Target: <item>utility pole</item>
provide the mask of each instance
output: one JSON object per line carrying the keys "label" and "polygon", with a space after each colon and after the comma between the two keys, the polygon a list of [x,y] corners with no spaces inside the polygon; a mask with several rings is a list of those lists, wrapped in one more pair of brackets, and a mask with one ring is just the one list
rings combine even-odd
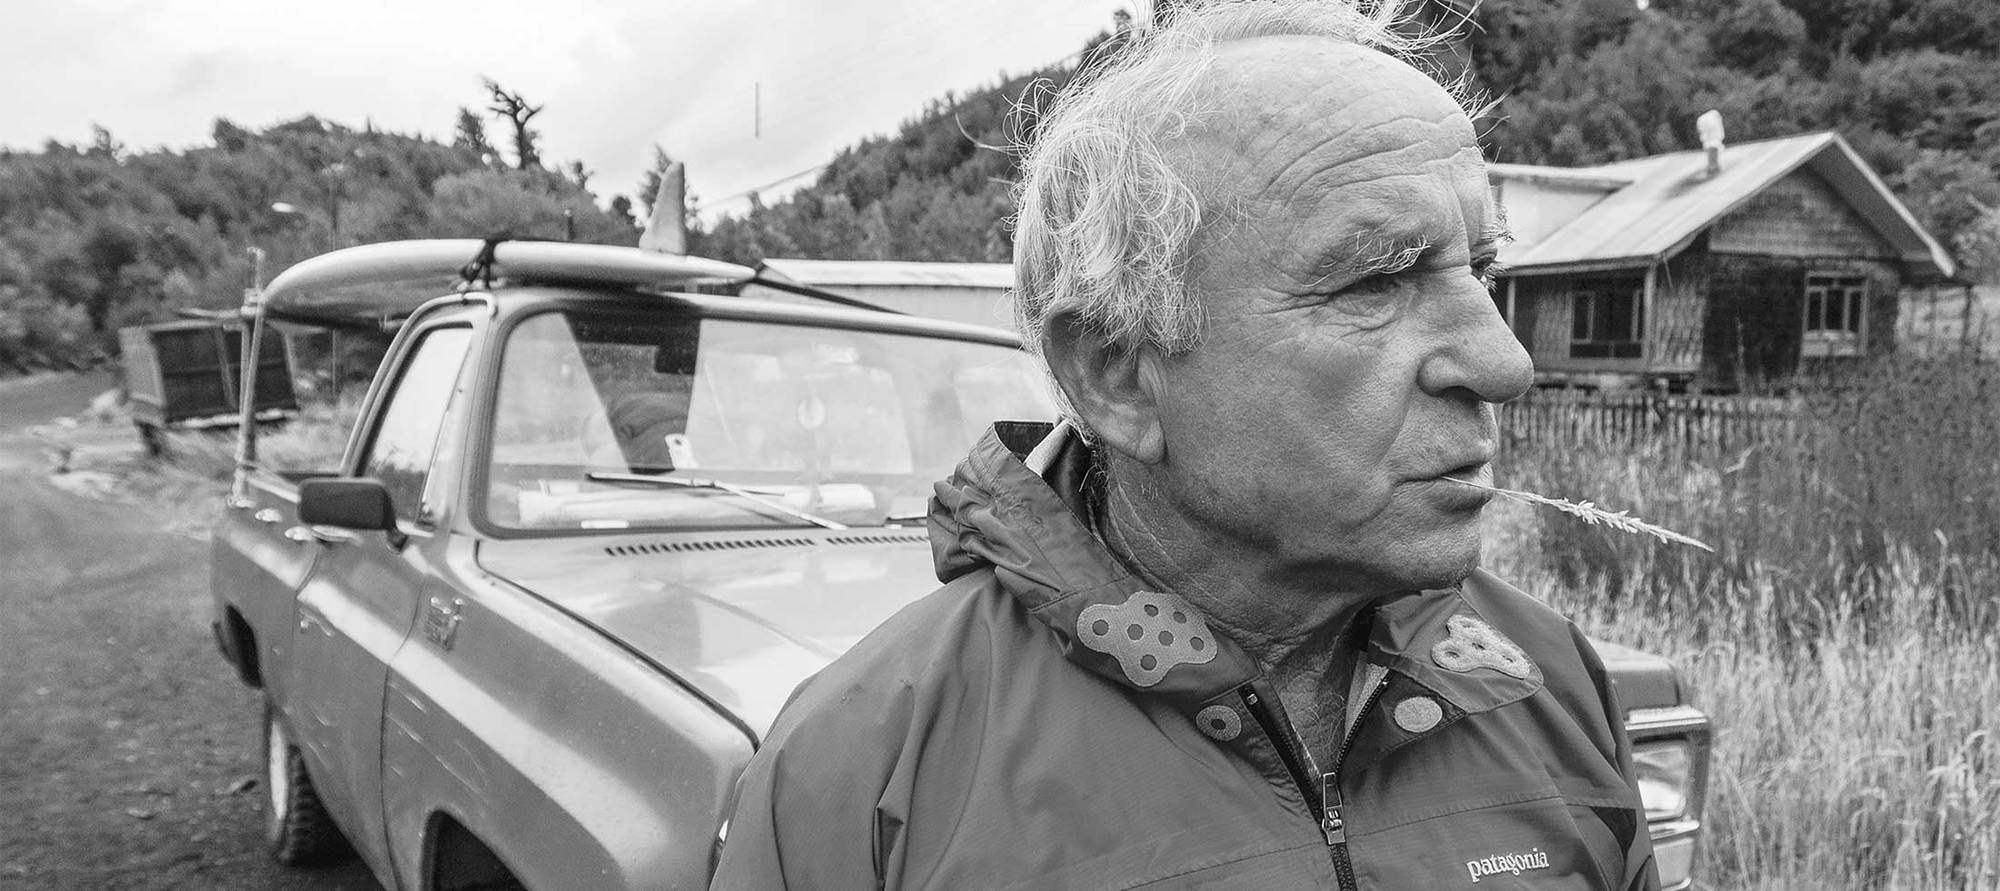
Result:
{"label": "utility pole", "polygon": [[260,247],[253,245],[247,247],[247,252],[251,259],[252,263],[250,286],[248,290],[253,293],[261,291],[264,283],[264,269],[266,257],[266,252]]}
{"label": "utility pole", "polygon": [[753,138],[761,138],[761,81],[753,82]]}
{"label": "utility pole", "polygon": [[341,162],[334,162],[322,170],[326,183],[326,199],[331,241],[331,249],[337,250],[342,246],[340,230],[340,207],[342,195],[342,177],[348,166]]}

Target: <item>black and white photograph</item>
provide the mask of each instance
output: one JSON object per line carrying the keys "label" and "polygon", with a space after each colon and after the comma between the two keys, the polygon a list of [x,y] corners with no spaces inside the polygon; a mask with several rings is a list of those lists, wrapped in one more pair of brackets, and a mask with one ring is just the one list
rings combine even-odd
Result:
{"label": "black and white photograph", "polygon": [[596,4],[80,0],[7,9],[0,36],[0,484],[0,889],[952,891],[2000,889],[2000,4],[1990,0],[1075,0]]}

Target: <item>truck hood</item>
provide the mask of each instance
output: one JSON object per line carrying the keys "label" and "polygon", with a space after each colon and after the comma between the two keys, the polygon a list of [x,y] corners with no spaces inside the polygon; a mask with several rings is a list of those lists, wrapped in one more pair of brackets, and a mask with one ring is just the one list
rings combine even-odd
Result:
{"label": "truck hood", "polygon": [[762,739],[794,688],[904,606],[938,588],[926,535],[921,529],[891,529],[841,531],[800,530],[489,541],[480,545],[478,560],[483,568],[529,591],[644,655],[743,721]]}
{"label": "truck hood", "polygon": [[[938,587],[927,537],[920,529],[830,531],[813,530],[661,536],[628,536],[488,541],[481,544],[478,561],[485,569],[537,595],[646,656],[742,720],[761,738],[796,687],[900,609]],[[1657,656],[1607,641],[1593,641],[1625,709],[1680,705],[1680,685],[1670,663]]]}
{"label": "truck hood", "polygon": [[1664,658],[1622,645],[1593,638],[1591,642],[1604,663],[1621,706],[1628,709],[1667,707],[1682,704],[1680,686],[1672,665]]}

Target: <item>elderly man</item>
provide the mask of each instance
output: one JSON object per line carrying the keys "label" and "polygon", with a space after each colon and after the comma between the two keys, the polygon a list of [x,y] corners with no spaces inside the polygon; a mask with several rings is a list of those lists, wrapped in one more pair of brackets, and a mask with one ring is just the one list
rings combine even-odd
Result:
{"label": "elderly man", "polygon": [[1641,888],[1657,885],[1618,710],[1597,656],[1568,621],[1477,569],[1479,513],[1496,436],[1492,407],[1530,385],[1530,362],[1496,312],[1486,281],[1501,234],[1471,122],[1451,93],[1386,51],[1400,47],[1389,22],[1337,3],[1265,0],[1189,7],[1062,100],[1040,124],[1018,197],[1019,321],[1065,397],[1065,423],[1054,431],[1001,424],[937,490],[931,535],[943,588],[898,615],[800,690],[745,775],[716,888]]}

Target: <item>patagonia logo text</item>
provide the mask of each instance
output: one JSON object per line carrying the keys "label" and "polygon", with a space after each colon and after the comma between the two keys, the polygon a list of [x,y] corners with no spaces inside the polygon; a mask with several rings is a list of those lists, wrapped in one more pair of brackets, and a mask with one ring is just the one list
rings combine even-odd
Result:
{"label": "patagonia logo text", "polygon": [[1467,861],[1465,865],[1473,883],[1479,883],[1483,876],[1507,874],[1517,876],[1528,870],[1545,869],[1550,867],[1548,855],[1536,848],[1527,853],[1507,853]]}

